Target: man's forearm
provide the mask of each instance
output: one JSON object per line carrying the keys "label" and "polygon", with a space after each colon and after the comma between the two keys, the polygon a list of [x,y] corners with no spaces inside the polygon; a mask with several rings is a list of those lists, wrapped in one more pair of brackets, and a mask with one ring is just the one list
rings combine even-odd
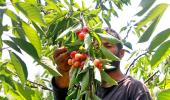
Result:
{"label": "man's forearm", "polygon": [[69,84],[69,72],[64,72],[62,75],[62,76],[55,77],[55,84],[60,88],[68,88]]}

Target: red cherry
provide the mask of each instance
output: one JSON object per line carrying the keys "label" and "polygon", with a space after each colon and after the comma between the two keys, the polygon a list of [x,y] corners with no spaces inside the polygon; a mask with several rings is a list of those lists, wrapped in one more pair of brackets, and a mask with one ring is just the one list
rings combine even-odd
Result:
{"label": "red cherry", "polygon": [[94,62],[93,62],[96,67],[100,70],[102,69],[102,64],[100,60],[99,59],[95,59]]}
{"label": "red cherry", "polygon": [[75,61],[73,65],[74,68],[78,68],[80,66],[80,62],[79,61]]}
{"label": "red cherry", "polygon": [[75,58],[73,58],[72,61],[72,65],[76,62]]}
{"label": "red cherry", "polygon": [[82,31],[86,33],[89,32],[89,28],[86,26],[84,27],[83,27]]}
{"label": "red cherry", "polygon": [[81,59],[84,60],[87,58],[87,54],[81,54]]}
{"label": "red cherry", "polygon": [[68,65],[72,65],[73,63],[72,64],[72,59],[68,59]]}
{"label": "red cherry", "polygon": [[85,36],[85,33],[84,32],[80,32],[82,33],[79,33],[78,37],[80,41],[81,39],[81,41],[84,40]]}
{"label": "red cherry", "polygon": [[78,36],[81,32],[82,31],[77,31],[76,33]]}
{"label": "red cherry", "polygon": [[74,58],[75,56],[76,53],[77,55],[77,51],[72,51],[70,55],[71,58]]}
{"label": "red cherry", "polygon": [[102,68],[103,64],[101,63],[96,67],[100,70],[102,70]]}
{"label": "red cherry", "polygon": [[81,54],[77,53],[76,55],[75,53],[75,60],[81,60]]}
{"label": "red cherry", "polygon": [[95,59],[93,63],[94,63],[95,66],[97,66],[101,63],[99,59]]}

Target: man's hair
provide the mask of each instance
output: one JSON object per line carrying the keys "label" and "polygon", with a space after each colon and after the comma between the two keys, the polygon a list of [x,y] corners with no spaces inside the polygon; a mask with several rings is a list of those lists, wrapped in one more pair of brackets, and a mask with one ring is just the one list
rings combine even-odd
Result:
{"label": "man's hair", "polygon": [[[119,40],[121,40],[121,38],[118,33],[114,30],[108,27],[104,28],[104,29],[106,32]],[[120,43],[118,43],[116,44],[119,50],[123,48],[123,45]]]}

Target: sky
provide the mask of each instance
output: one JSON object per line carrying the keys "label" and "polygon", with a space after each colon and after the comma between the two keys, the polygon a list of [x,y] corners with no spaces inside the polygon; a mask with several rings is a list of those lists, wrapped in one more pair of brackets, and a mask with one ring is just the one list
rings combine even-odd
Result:
{"label": "sky", "polygon": [[[133,3],[129,6],[124,6],[123,11],[118,11],[118,13],[119,17],[112,17],[111,24],[112,22],[112,28],[118,32],[120,31],[121,27],[125,26],[127,23],[129,21],[135,17],[134,15],[140,10],[140,7],[138,7],[140,0],[131,0],[132,2]],[[28,79],[33,81],[35,79],[35,75],[41,74],[43,72],[43,68],[39,66],[36,66],[35,62],[34,64],[32,58],[28,55],[24,53],[23,55],[19,54],[23,61],[27,63],[26,64],[28,68],[28,72],[29,74]],[[152,37],[153,39],[154,35],[155,35],[161,31],[163,31],[165,29],[170,27],[169,18],[170,11],[170,7],[169,7],[164,14],[161,19],[155,31],[154,30],[154,34]],[[134,50],[137,49],[141,49],[145,48],[149,45],[148,41],[147,43],[143,43],[141,44],[137,43],[137,39],[134,34],[129,34],[130,39],[129,37],[128,41],[134,44],[133,45]],[[126,53],[125,57],[122,60],[121,66],[124,66],[120,69],[124,72],[122,73],[125,73],[125,71],[124,67],[127,64],[127,59],[129,55]],[[8,35],[12,34],[10,33],[12,32],[5,32],[2,36],[2,40],[9,39]],[[6,16],[4,16],[4,20],[3,24],[6,25],[6,24],[10,25],[10,19]],[[9,56],[8,52],[4,50],[2,55],[3,59],[8,58],[9,58]],[[156,1],[158,2],[154,4],[156,5],[156,4],[160,2],[165,2],[170,4],[170,1],[168,0],[158,0]],[[91,1],[93,0],[83,0],[86,1],[86,5],[87,5],[91,4]],[[9,10],[10,9],[13,9],[11,5],[8,5]],[[123,37],[126,35],[122,33],[120,35]],[[80,3],[80,0],[78,0],[76,1]],[[8,1],[10,0],[6,0]],[[93,6],[92,4],[91,6]],[[105,24],[104,26],[106,26]],[[5,44],[4,46],[6,46]]]}

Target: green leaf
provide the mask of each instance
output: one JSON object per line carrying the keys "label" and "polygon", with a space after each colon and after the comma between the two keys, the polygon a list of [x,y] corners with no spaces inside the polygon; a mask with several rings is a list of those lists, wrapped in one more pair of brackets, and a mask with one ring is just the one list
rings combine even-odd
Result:
{"label": "green leaf", "polygon": [[2,56],[2,46],[3,48],[2,38],[0,38],[0,49],[1,47],[0,52],[0,59]]}
{"label": "green leaf", "polygon": [[11,0],[12,3],[20,2],[20,0]]}
{"label": "green leaf", "polygon": [[100,48],[103,54],[104,55],[106,55],[104,56],[110,60],[117,61],[118,61],[121,59],[116,56],[110,51],[106,48],[102,46],[101,48]]}
{"label": "green leaf", "polygon": [[3,42],[12,48],[20,53],[21,53],[21,51],[17,46],[16,44],[11,41],[7,40],[3,40]]}
{"label": "green leaf", "polygon": [[26,35],[31,43],[35,48],[40,58],[41,54],[41,44],[40,39],[37,33],[31,26],[24,22],[22,22],[22,27],[25,32]]}
{"label": "green leaf", "polygon": [[0,37],[3,33],[3,16],[5,9],[0,9]]}
{"label": "green leaf", "polygon": [[24,2],[18,2],[14,4],[16,5],[15,6],[27,17],[32,21],[37,23],[41,25],[41,26],[45,26],[45,24],[42,18],[42,16],[39,9],[38,9],[36,5],[30,3]]}
{"label": "green leaf", "polygon": [[159,33],[154,37],[149,46],[149,50],[152,51],[154,49],[164,41],[168,38],[169,38],[170,34],[170,28],[167,29]]}
{"label": "green leaf", "polygon": [[169,100],[170,94],[170,89],[164,89],[166,90],[162,90],[162,91],[158,93],[157,98],[157,100]]}
{"label": "green leaf", "polygon": [[56,76],[62,76],[56,69],[49,66],[39,61],[38,62],[39,66],[40,65],[47,70],[48,70],[51,75]]}
{"label": "green leaf", "polygon": [[[24,28],[20,28],[22,27],[21,24],[22,23],[18,23],[12,20],[12,24],[13,28],[12,27],[12,32],[15,37],[20,38],[24,40],[26,40],[25,33],[23,29]],[[20,19],[20,21],[21,21],[21,20]]]}
{"label": "green leaf", "polygon": [[61,39],[69,33],[72,28],[73,27],[71,27],[67,29],[63,32],[57,37],[57,40]]}
{"label": "green leaf", "polygon": [[94,95],[94,100],[103,100],[100,98],[96,95]]}
{"label": "green leaf", "polygon": [[22,39],[10,37],[19,47],[31,56],[36,60],[40,59],[39,58],[39,57],[36,50],[32,44]]}
{"label": "green leaf", "polygon": [[87,71],[83,77],[81,84],[81,93],[85,91],[88,87],[90,76],[89,75],[89,71]]}
{"label": "green leaf", "polygon": [[9,100],[7,99],[9,98],[5,97],[0,96],[0,100]]}
{"label": "green leaf", "polygon": [[123,40],[123,44],[127,47],[132,50],[132,44],[129,42],[125,40]]}
{"label": "green leaf", "polygon": [[[20,96],[21,98],[22,96],[22,100],[40,100],[41,97],[40,96],[37,92],[39,91],[33,90],[29,87],[25,86],[26,87],[23,86],[19,83],[15,81],[14,82],[16,91]],[[36,99],[36,97],[37,97],[37,98]]]}
{"label": "green leaf", "polygon": [[151,66],[153,66],[153,68],[156,66],[167,57],[170,53],[170,40],[167,41],[161,44],[159,48],[155,51],[155,53],[152,57],[151,62]]}
{"label": "green leaf", "polygon": [[137,24],[137,28],[136,29],[138,30],[148,23],[149,22],[153,20],[164,13],[164,12],[169,5],[165,3],[162,3],[158,5],[149,12],[148,15]]}
{"label": "green leaf", "polygon": [[85,49],[88,49],[91,44],[92,43],[91,38],[89,34],[86,34],[85,37],[84,41],[85,47]]}
{"label": "green leaf", "polygon": [[27,79],[28,75],[28,73],[26,65],[21,59],[21,58],[14,53],[12,52],[10,52],[10,55],[13,66],[14,65],[16,72],[22,83],[23,85]]}
{"label": "green leaf", "polygon": [[8,9],[5,11],[6,15],[8,15],[13,21],[18,22],[19,18],[14,12]]}
{"label": "green leaf", "polygon": [[117,82],[108,75],[105,71],[101,71],[101,75],[102,79],[103,80],[109,84],[110,86],[117,85]]}
{"label": "green leaf", "polygon": [[0,0],[0,6],[5,6],[6,4],[6,0]]}
{"label": "green leaf", "polygon": [[148,41],[155,29],[160,20],[160,17],[159,17],[155,19],[152,23],[143,34],[140,38],[138,42],[139,43]]}
{"label": "green leaf", "polygon": [[[71,93],[68,94],[68,96],[66,97],[66,100],[72,100],[72,99],[75,99],[75,97],[77,96],[78,89],[76,88],[73,89],[73,91],[71,91]],[[70,92],[70,91],[69,92]]]}
{"label": "green leaf", "polygon": [[142,8],[143,9],[136,14],[138,16],[139,16],[143,15],[154,3],[156,0],[141,0],[140,4],[139,4]]}
{"label": "green leaf", "polygon": [[77,68],[73,68],[73,66],[70,70],[70,78],[71,76],[69,84],[69,88],[72,88],[75,84],[77,79],[76,78],[77,73],[79,69]]}
{"label": "green leaf", "polygon": [[42,38],[45,34],[45,33],[37,24],[33,22],[34,23],[32,23],[36,30],[40,35],[39,37]]}
{"label": "green leaf", "polygon": [[[14,89],[15,88],[14,85],[13,80],[10,74],[9,76],[5,74],[4,76],[2,72],[1,72],[0,76],[0,80],[9,86]],[[6,92],[6,90],[3,91]],[[1,76],[1,74],[2,74],[2,75]]]}
{"label": "green leaf", "polygon": [[121,43],[121,41],[109,34],[105,34],[97,33],[101,39],[106,41],[110,43],[111,44]]}
{"label": "green leaf", "polygon": [[37,0],[25,0],[25,2],[30,2],[28,3],[36,4],[37,2]]}

